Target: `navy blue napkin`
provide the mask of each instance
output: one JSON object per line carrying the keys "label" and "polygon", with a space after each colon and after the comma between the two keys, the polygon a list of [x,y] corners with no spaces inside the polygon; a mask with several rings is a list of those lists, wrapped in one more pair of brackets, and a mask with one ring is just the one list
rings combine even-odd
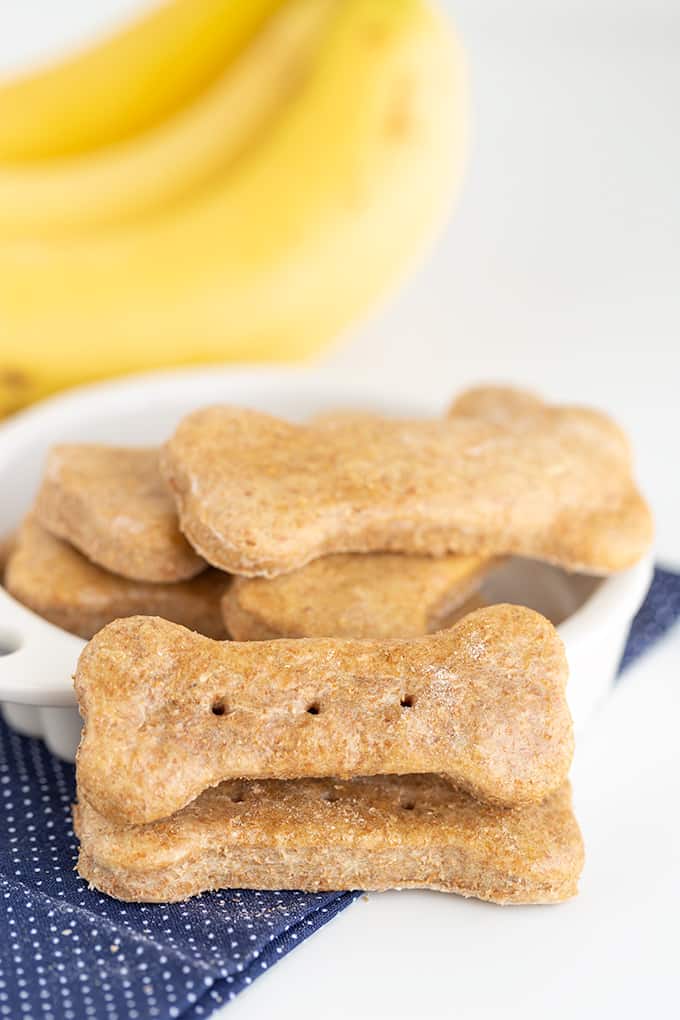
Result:
{"label": "navy blue napkin", "polygon": [[[176,906],[123,904],[90,890],[74,871],[77,851],[69,810],[74,794],[74,770],[51,755],[40,741],[21,737],[0,723],[0,1016],[18,1020],[158,1020],[206,1018],[354,900],[357,892],[318,894],[232,890],[207,894]],[[625,668],[680,617],[680,576],[658,568],[648,596],[633,625],[622,664]]]}

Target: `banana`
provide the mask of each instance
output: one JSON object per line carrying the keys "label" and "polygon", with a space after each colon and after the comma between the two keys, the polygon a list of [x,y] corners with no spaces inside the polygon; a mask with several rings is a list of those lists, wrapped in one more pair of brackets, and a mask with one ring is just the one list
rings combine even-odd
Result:
{"label": "banana", "polygon": [[108,145],[144,129],[178,109],[215,79],[283,0],[166,0],[144,17],[91,48],[45,69],[0,83],[0,161],[30,161]]}
{"label": "banana", "polygon": [[440,221],[460,176],[465,134],[465,90],[462,53],[441,15],[422,0],[338,0],[305,79],[262,137],[222,177],[156,217],[92,237],[0,243],[0,380],[5,374],[4,409],[72,383],[162,365],[237,358],[296,357],[310,353],[362,314],[413,261]]}
{"label": "banana", "polygon": [[60,236],[122,224],[158,211],[225,170],[260,132],[297,87],[336,0],[291,0],[268,21],[219,79],[187,107],[149,131],[112,146],[71,157],[17,166],[0,166],[0,238]]}

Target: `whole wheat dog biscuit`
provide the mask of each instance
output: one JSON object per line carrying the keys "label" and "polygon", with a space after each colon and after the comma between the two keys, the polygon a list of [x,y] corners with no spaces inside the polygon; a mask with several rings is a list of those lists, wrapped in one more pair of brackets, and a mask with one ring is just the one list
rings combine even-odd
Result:
{"label": "whole wheat dog biscuit", "polygon": [[220,610],[220,600],[231,579],[212,568],[187,581],[165,584],[132,581],[109,572],[91,562],[69,544],[48,532],[30,515],[20,528],[6,571],[6,587],[15,598],[52,623],[87,640],[107,624],[118,618],[139,614],[161,616],[213,638],[226,638],[226,632]]}
{"label": "whole wheat dog biscuit", "polygon": [[179,530],[175,508],[159,472],[157,450],[111,447],[94,444],[75,444],[55,446],[49,454],[45,475],[36,501],[35,514],[42,525],[53,534],[70,542],[93,562],[114,573],[133,580],[167,583],[193,578],[206,567],[205,561],[193,550]]}
{"label": "whole wheat dog biscuit", "polygon": [[328,890],[349,889],[430,888],[501,903],[552,903],[575,895],[584,857],[581,836],[571,808],[571,794],[567,783],[541,803],[508,809],[484,805],[435,776],[383,776],[342,782],[322,780],[228,782],[208,790],[174,817],[142,827],[121,827],[101,816],[83,799],[75,808],[76,831],[80,839],[79,874],[100,890],[125,901],[176,902],[209,889],[232,888]]}
{"label": "whole wheat dog biscuit", "polygon": [[[543,417],[547,411],[562,413],[567,408],[549,408],[538,395],[530,391],[509,386],[497,385],[483,385],[470,388],[464,391],[455,398],[448,412],[449,417],[478,417],[507,428],[516,427],[523,423],[529,424]],[[602,417],[605,432],[614,431],[622,435],[615,424]]]}
{"label": "whole wheat dog biscuit", "polygon": [[176,498],[181,527],[194,547],[212,564],[234,574],[272,576],[291,571],[318,557],[335,553],[388,551],[416,554],[522,555],[593,573],[606,573],[632,565],[648,547],[652,532],[650,512],[631,479],[629,453],[618,429],[601,415],[572,408],[545,414],[535,426],[512,430],[480,416],[457,413],[446,420],[397,420],[350,416],[303,426],[290,424],[261,413],[225,407],[214,407],[189,414],[162,451],[161,468]]}
{"label": "whole wheat dog biscuit", "polygon": [[76,764],[80,793],[105,816],[135,825],[172,815],[210,786],[231,778],[282,778],[421,773],[442,773],[481,798],[508,804],[540,800],[566,779],[573,750],[572,724],[565,698],[567,667],[562,642],[551,624],[533,610],[500,604],[471,613],[445,632],[409,640],[284,639],[270,642],[214,642],[158,618],[140,617],[117,621],[100,631],[81,654],[74,682],[85,726]]}
{"label": "whole wheat dog biscuit", "polygon": [[374,554],[341,554],[316,560],[297,571],[271,579],[236,578],[222,599],[223,616],[229,634],[238,641],[272,639],[278,637],[333,637],[380,638],[413,637],[429,633],[450,624],[455,614],[476,589],[493,562],[488,559],[450,556],[439,558],[378,553]]}
{"label": "whole wheat dog biscuit", "polygon": [[595,436],[605,456],[631,470],[632,464],[632,452],[628,438],[625,433],[612,419],[595,409],[578,406],[550,406],[532,392],[508,386],[487,386],[472,387],[462,393],[455,399],[448,412],[449,418],[476,418],[510,431],[519,436],[536,432],[546,428],[565,435],[565,441],[569,439],[569,434],[581,432]]}

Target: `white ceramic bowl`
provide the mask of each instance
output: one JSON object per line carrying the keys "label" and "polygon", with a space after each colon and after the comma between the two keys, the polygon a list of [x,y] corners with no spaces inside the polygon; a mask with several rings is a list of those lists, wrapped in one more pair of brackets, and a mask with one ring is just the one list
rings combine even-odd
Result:
{"label": "white ceramic bowl", "polygon": [[[376,385],[337,386],[328,375],[300,369],[216,369],[157,373],[84,388],[37,405],[0,427],[0,536],[14,529],[30,506],[41,476],[46,452],[53,443],[63,441],[99,441],[124,445],[148,445],[163,442],[183,415],[200,405],[221,402],[253,407],[296,420],[330,408],[348,407],[411,415],[442,413],[440,408],[392,394],[388,396]],[[498,601],[514,601],[539,609],[559,624],[570,666],[568,698],[577,728],[581,728],[611,687],[631,621],[648,588],[652,567],[651,555],[628,571],[602,581],[565,573],[544,565],[512,560],[490,583],[489,597]],[[0,701],[5,719],[19,732],[44,738],[51,749],[65,759],[73,758],[79,735],[80,723],[74,700],[71,677],[84,642],[39,618],[0,589],[0,647],[6,654],[0,656]]]}

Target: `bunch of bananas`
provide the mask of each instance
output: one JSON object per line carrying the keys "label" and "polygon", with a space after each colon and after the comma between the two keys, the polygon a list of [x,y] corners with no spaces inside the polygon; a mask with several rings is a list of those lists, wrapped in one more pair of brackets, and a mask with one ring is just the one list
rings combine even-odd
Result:
{"label": "bunch of bananas", "polygon": [[461,53],[448,24],[426,0],[170,0],[137,23],[82,54],[31,76],[0,84],[0,415],[71,383],[162,365],[216,360],[299,357],[314,350],[364,312],[413,259],[440,220],[460,177],[465,109]]}

